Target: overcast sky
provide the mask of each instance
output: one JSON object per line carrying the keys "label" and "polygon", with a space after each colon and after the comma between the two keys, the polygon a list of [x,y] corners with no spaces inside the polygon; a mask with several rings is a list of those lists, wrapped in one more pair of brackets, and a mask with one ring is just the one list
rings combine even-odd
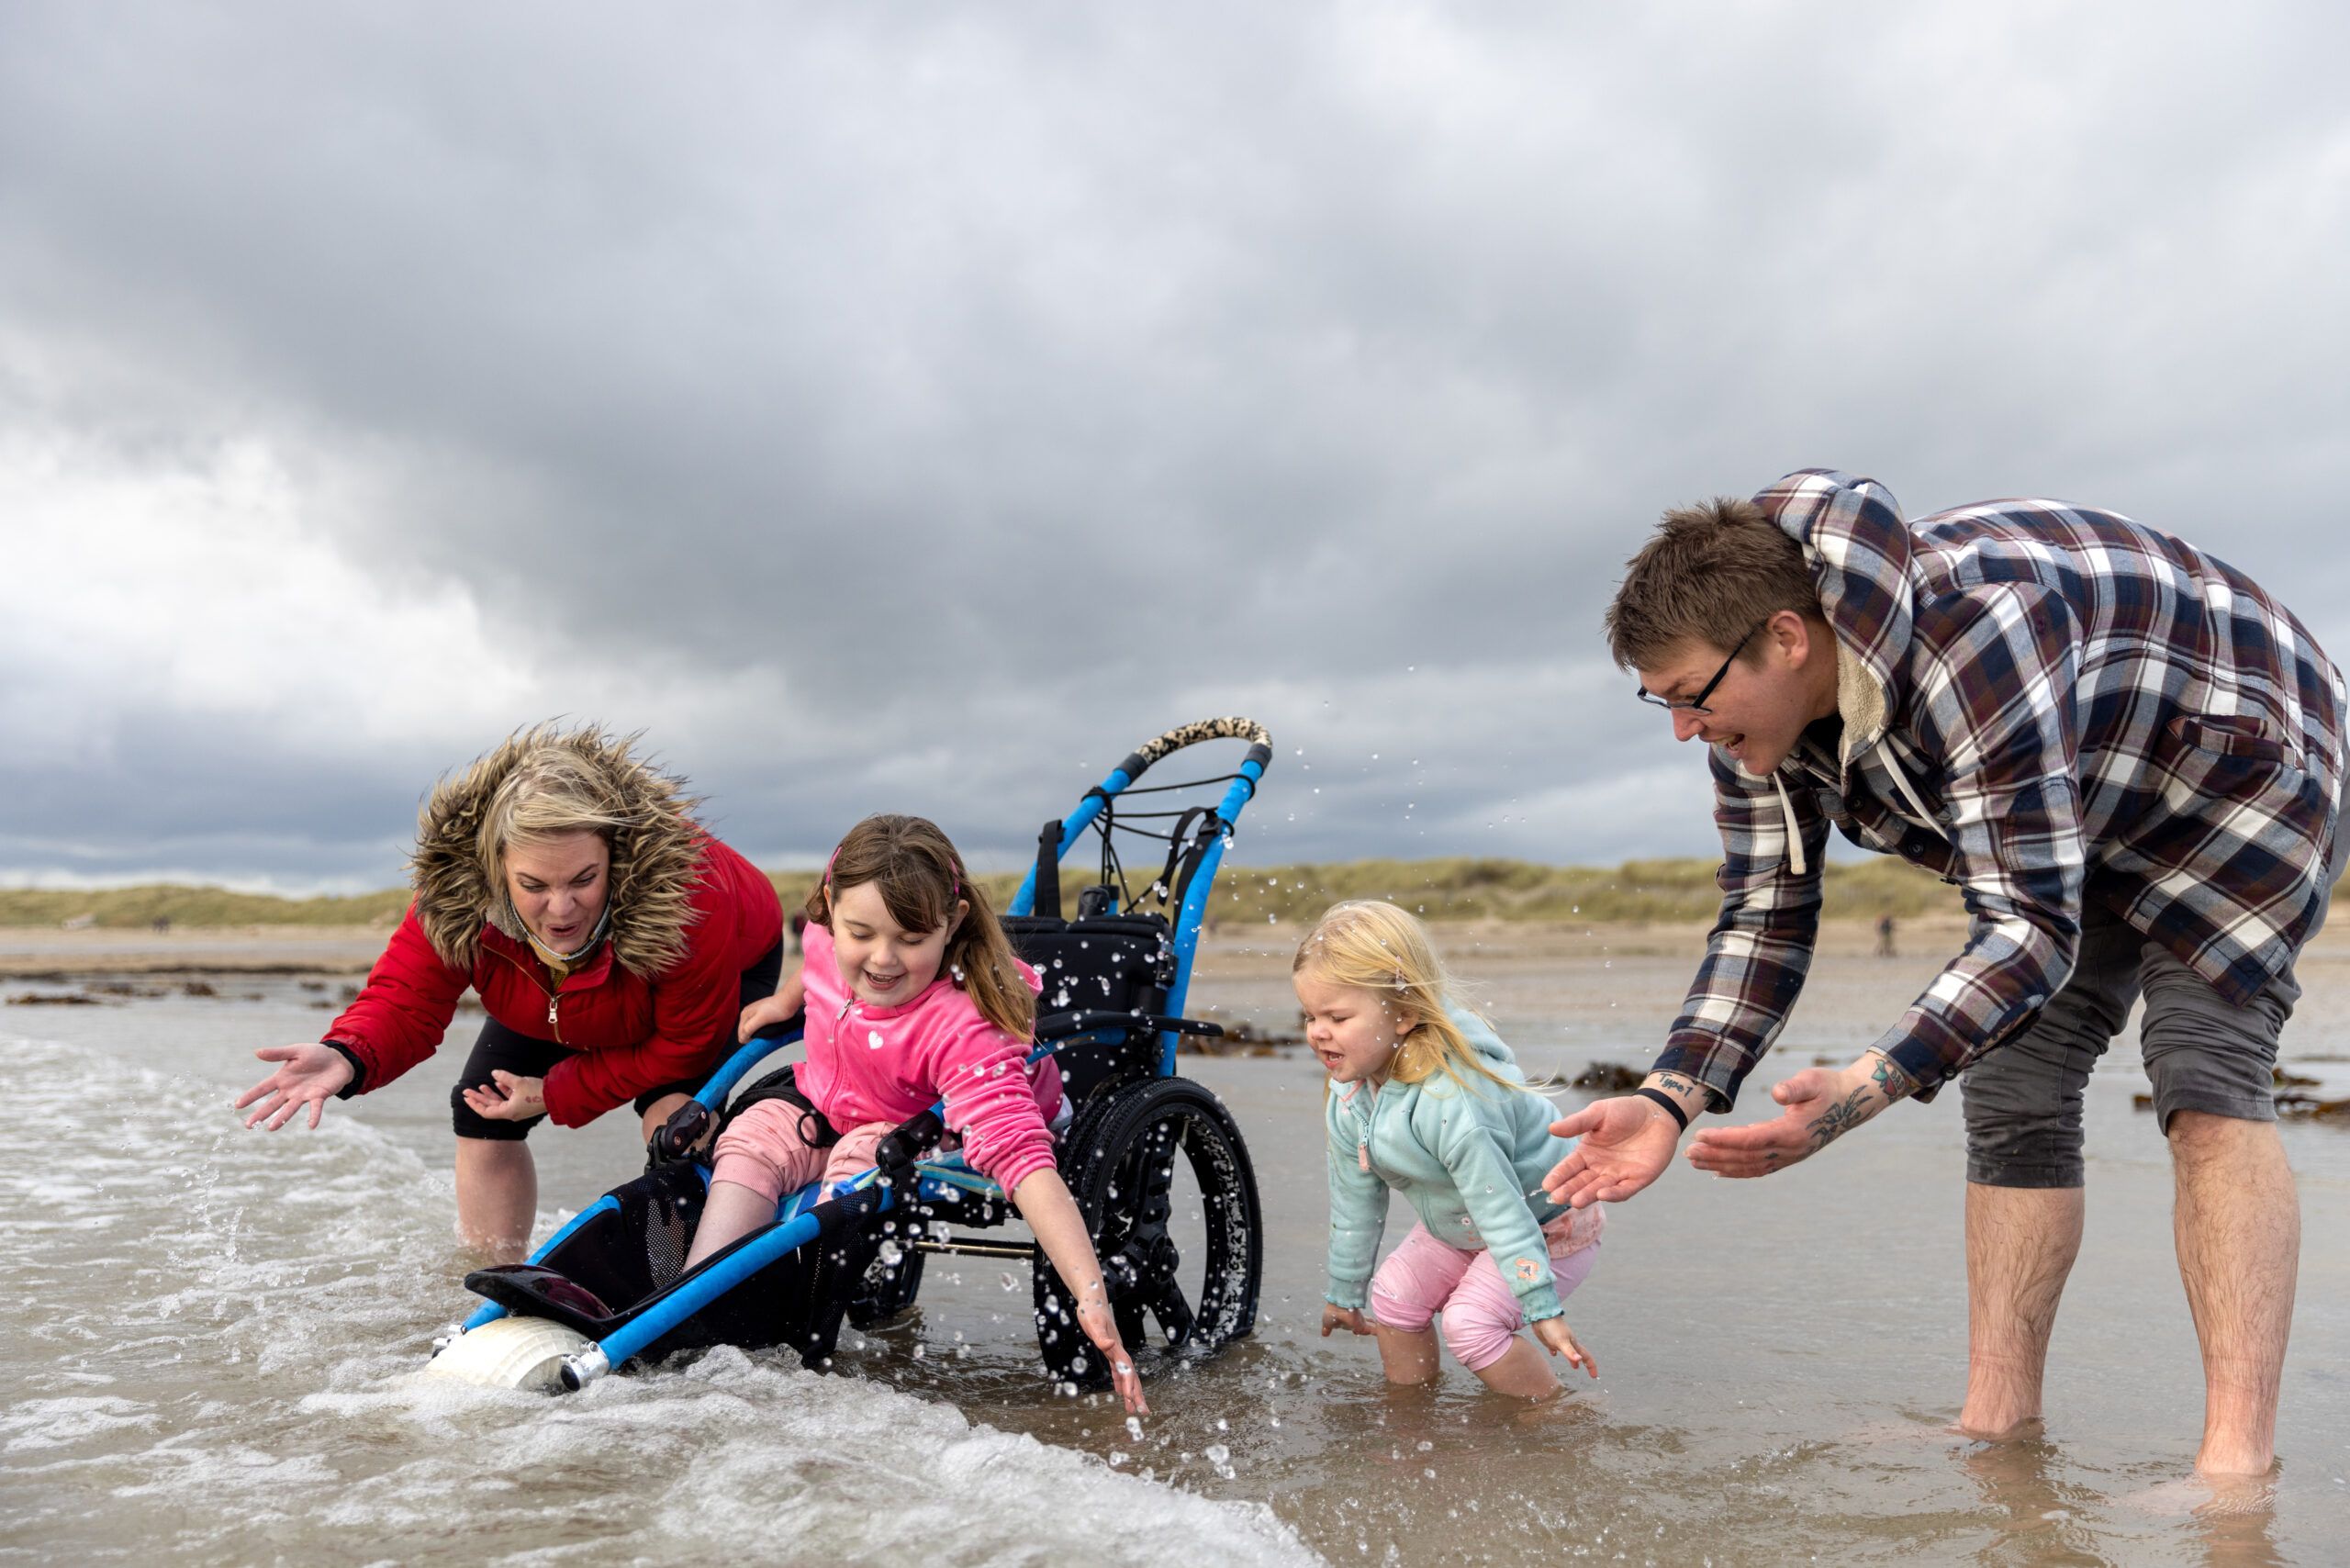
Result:
{"label": "overcast sky", "polygon": [[1132,745],[1181,720],[1241,711],[1272,727],[1280,756],[1236,852],[1246,861],[1485,853],[1584,862],[1712,850],[1704,770],[1606,660],[1597,617],[1624,561],[1663,507],[1825,464],[1879,477],[1913,514],[1994,495],[2046,494],[2113,507],[2205,544],[2277,588],[2337,651],[2350,650],[2350,14],[2338,5],[1998,4],[634,6],[0,4],[0,879],[58,882],[166,876],[298,889],[389,885],[430,782],[520,724],[560,714],[639,730],[705,793],[720,833],[766,864],[811,861],[867,811],[932,813],[978,861],[1003,864]]}

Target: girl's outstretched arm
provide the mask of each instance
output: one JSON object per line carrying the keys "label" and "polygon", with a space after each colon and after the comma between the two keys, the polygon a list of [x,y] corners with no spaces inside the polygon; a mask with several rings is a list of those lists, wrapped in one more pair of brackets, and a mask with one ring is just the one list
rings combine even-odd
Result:
{"label": "girl's outstretched arm", "polygon": [[[1389,1202],[1388,1188],[1370,1169],[1360,1126],[1350,1133],[1343,1124],[1344,1114],[1334,1096],[1325,1117],[1330,1217],[1324,1300],[1332,1306],[1359,1313],[1368,1303],[1368,1287],[1376,1262]],[[1369,1333],[1368,1327],[1349,1326],[1356,1334]]]}
{"label": "girl's outstretched arm", "polygon": [[1121,1338],[1106,1294],[1100,1265],[1081,1215],[1058,1171],[1047,1167],[1029,1173],[1010,1196],[1077,1303],[1080,1326],[1109,1363],[1116,1391],[1129,1412],[1147,1415],[1148,1408],[1134,1362]]}

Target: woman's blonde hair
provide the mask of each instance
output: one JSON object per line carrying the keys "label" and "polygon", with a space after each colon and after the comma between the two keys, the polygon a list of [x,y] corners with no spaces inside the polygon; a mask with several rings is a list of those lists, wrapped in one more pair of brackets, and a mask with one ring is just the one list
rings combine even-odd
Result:
{"label": "woman's blonde hair", "polygon": [[[612,763],[629,764],[630,740],[609,743],[591,728],[574,737],[544,725],[524,737],[527,745],[491,796],[476,830],[477,858],[494,888],[504,889],[505,851],[513,845],[538,843],[576,832],[594,832],[610,845],[619,833],[636,824],[636,817]],[[582,738],[608,746],[610,759],[586,756],[579,742]]]}
{"label": "woman's blonde hair", "polygon": [[1393,1082],[1419,1083],[1440,1070],[1468,1088],[1471,1074],[1514,1090],[1521,1086],[1488,1068],[1447,1012],[1454,984],[1418,918],[1382,900],[1346,901],[1330,908],[1300,944],[1292,963],[1292,973],[1311,972],[1326,981],[1373,992],[1395,1008],[1403,1036],[1388,1076]]}
{"label": "woman's blonde hair", "polygon": [[954,979],[990,1024],[1022,1040],[1034,1037],[1035,993],[1029,988],[1009,940],[983,890],[973,883],[957,852],[943,832],[927,819],[903,814],[878,814],[858,822],[836,848],[823,878],[804,906],[808,920],[832,929],[832,902],[841,890],[868,881],[876,883],[891,918],[908,932],[927,935],[952,921],[957,901],[968,901],[968,913],[946,944],[943,958]]}

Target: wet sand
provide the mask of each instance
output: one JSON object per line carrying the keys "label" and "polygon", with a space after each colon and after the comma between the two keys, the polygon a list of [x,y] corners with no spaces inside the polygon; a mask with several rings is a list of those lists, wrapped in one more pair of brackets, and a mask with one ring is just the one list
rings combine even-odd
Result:
{"label": "wet sand", "polygon": [[49,927],[0,927],[0,978],[61,975],[251,973],[364,975],[382,951],[390,933],[354,927],[272,926],[181,928],[167,932],[90,929],[69,931]]}
{"label": "wet sand", "polygon": [[[463,1389],[414,1376],[433,1335],[467,1307],[452,1226],[446,1091],[464,1039],[385,1092],[333,1107],[320,1133],[245,1134],[225,1102],[257,1075],[254,1046],[313,1036],[368,958],[285,938],[100,945],[108,933],[0,946],[41,971],[90,973],[89,959],[212,969],[220,955],[320,965],[319,974],[255,974],[214,996],[110,997],[93,1006],[0,1008],[0,1053],[20,1114],[0,1129],[0,1278],[18,1330],[0,1339],[0,1554],[223,1562],[353,1554],[424,1562],[681,1562],[757,1556],[878,1563],[943,1554],[966,1563],[1198,1562],[2257,1563],[2333,1561],[2349,1532],[2350,1130],[2288,1125],[2304,1210],[2304,1258],[2273,1505],[2243,1517],[2198,1518],[2134,1500],[2190,1464],[2201,1410],[2195,1347],[2169,1247],[2167,1158],[2151,1119],[2128,1103],[2143,1080],[2127,1036],[2091,1082],[2089,1232],[2056,1331],[2045,1439],[1986,1448],[1950,1437],[1965,1358],[1958,1097],[1897,1109],[1811,1161],[1759,1183],[1714,1182],[1680,1169],[1614,1215],[1599,1267],[1568,1310],[1603,1375],[1542,1412],[1494,1401],[1454,1367],[1434,1393],[1388,1394],[1369,1344],[1315,1335],[1325,1232],[1318,1073],[1300,1052],[1183,1062],[1229,1103],[1247,1135],[1265,1203],[1266,1281],[1255,1338],[1152,1384],[1153,1416],[1133,1427],[1100,1399],[1058,1397],[1036,1377],[1024,1284],[984,1259],[938,1264],[909,1321],[844,1344],[839,1374],[814,1377],[788,1358],[727,1352],[608,1381],[566,1401]],[[1532,1070],[1564,1076],[1598,1058],[1641,1064],[1678,1006],[1701,932],[1491,926],[1440,930],[1444,948]],[[1757,1074],[1738,1120],[1762,1115],[1761,1086],[1822,1053],[1844,1060],[1893,1018],[1958,937],[1904,922],[1899,959],[1872,958],[1873,929],[1835,927],[1783,1047]],[[1192,1001],[1208,1014],[1287,1027],[1289,933],[1225,931],[1204,952]],[[547,1226],[642,1163],[625,1116],[533,1136]],[[2344,1092],[2350,1077],[2350,949],[2332,941],[2311,958],[2286,1059]]]}

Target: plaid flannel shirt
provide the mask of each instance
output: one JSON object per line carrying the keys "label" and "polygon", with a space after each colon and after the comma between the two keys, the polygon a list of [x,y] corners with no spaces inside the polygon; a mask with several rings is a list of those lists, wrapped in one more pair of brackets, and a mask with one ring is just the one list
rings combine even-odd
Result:
{"label": "plaid flannel shirt", "polygon": [[[2188,544],[2111,514],[2039,499],[1986,502],[1906,524],[1892,496],[1872,481],[1807,469],[1756,498],[1774,521],[1804,545],[1835,638],[1883,689],[1886,720],[1875,734],[1845,733],[1833,754],[1812,732],[1771,777],[1750,777],[1718,751],[1712,756],[1724,901],[1695,980],[1656,1066],[1703,1081],[1726,1110],[1752,1065],[1777,1036],[1806,978],[1820,909],[1820,857],[1830,823],[1857,845],[1923,864],[1961,887],[1971,926],[1967,944],[1875,1044],[1919,1084],[1920,1097],[2028,1025],[2072,973],[2085,899],[2095,899],[2176,956],[2240,1006],[2291,959],[2322,907],[2337,811],[2345,694],[2343,677],[2292,614],[2241,574]],[[1801,875],[1790,855],[1790,828],[1802,841]]]}

